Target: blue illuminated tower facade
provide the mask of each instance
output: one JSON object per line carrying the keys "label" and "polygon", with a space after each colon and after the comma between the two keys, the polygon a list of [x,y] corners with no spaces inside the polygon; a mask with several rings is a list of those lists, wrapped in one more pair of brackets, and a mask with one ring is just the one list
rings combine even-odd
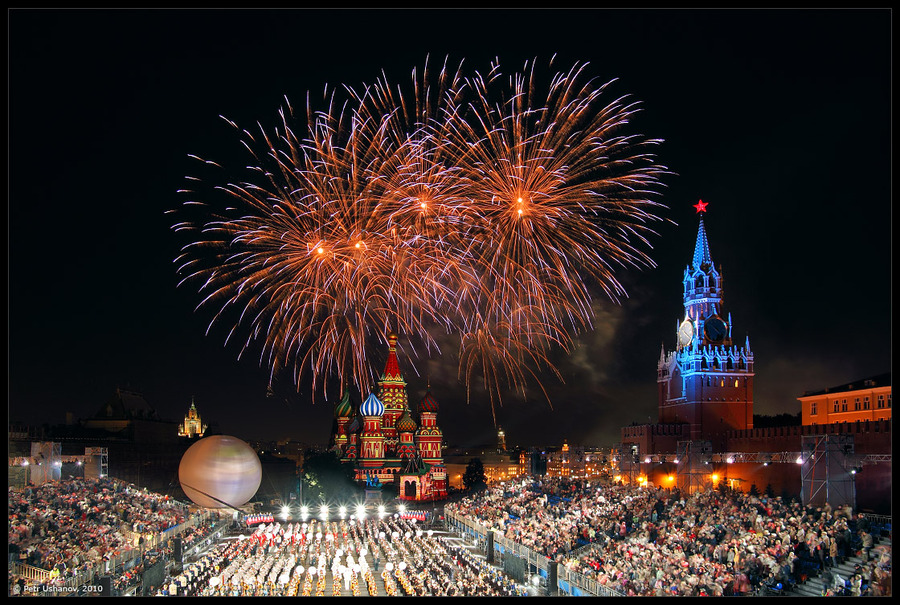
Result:
{"label": "blue illuminated tower facade", "polygon": [[684,317],[676,321],[676,348],[668,353],[663,346],[658,363],[658,423],[663,424],[687,424],[689,438],[694,441],[710,441],[714,450],[721,451],[725,446],[727,431],[753,428],[753,394],[754,360],[747,336],[741,346],[734,345],[731,314],[725,312],[722,270],[713,263],[703,217],[706,205],[702,201],[695,206],[699,214],[699,225],[693,257],[683,276]]}

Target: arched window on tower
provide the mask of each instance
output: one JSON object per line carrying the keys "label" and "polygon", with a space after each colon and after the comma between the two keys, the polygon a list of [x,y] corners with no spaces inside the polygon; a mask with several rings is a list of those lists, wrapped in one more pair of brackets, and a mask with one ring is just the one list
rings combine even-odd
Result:
{"label": "arched window on tower", "polygon": [[703,277],[698,275],[695,279],[695,288],[703,288],[704,286],[704,281]]}
{"label": "arched window on tower", "polygon": [[683,382],[682,375],[679,369],[676,368],[672,373],[672,377],[670,381],[670,391],[669,395],[670,399],[677,399],[683,397]]}
{"label": "arched window on tower", "polygon": [[733,362],[732,358],[729,357],[727,362],[726,367],[728,370],[732,370],[733,368]]}

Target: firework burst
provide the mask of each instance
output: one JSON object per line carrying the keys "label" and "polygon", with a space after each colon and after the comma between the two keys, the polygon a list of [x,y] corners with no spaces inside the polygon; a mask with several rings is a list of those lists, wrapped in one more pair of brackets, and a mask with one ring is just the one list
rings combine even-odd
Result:
{"label": "firework burst", "polygon": [[626,294],[615,274],[621,267],[654,267],[646,251],[661,204],[655,201],[665,170],[649,151],[659,141],[628,133],[626,127],[639,106],[623,97],[606,102],[606,88],[585,77],[586,64],[556,74],[542,90],[533,63],[507,77],[495,62],[485,76],[443,64],[435,74],[427,64],[421,73],[413,71],[411,93],[392,86],[385,77],[358,90],[345,86],[346,101],[327,91],[320,111],[308,100],[304,120],[297,120],[289,103],[281,110],[279,124],[270,136],[260,125],[258,136],[237,129],[253,160],[251,181],[218,187],[237,207],[220,209],[189,200],[183,209],[200,213],[174,225],[191,238],[177,261],[184,280],[198,283],[203,305],[215,309],[214,320],[230,327],[227,339],[242,338],[241,354],[259,340],[261,362],[273,374],[290,367],[297,388],[306,373],[312,377],[314,397],[328,375],[352,380],[364,393],[373,387],[376,374],[368,355],[369,341],[394,330],[404,334],[412,347],[437,348],[432,332],[438,326],[459,338],[459,375],[468,388],[479,374],[493,406],[507,386],[522,392],[541,368],[556,371],[549,359],[551,349],[570,350],[574,337],[591,326],[592,287],[597,286],[614,302]]}

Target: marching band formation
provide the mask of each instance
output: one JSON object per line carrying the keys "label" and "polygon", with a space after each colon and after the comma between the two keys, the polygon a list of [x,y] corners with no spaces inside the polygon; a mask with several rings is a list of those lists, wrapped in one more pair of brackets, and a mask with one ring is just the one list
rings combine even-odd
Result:
{"label": "marching band formation", "polygon": [[156,595],[201,596],[465,596],[505,596],[526,595],[525,587],[518,586],[501,572],[445,537],[417,527],[415,519],[406,519],[397,514],[388,518],[332,521],[312,520],[302,523],[261,522],[250,535],[216,544],[197,561],[185,565],[182,573],[157,591]]}

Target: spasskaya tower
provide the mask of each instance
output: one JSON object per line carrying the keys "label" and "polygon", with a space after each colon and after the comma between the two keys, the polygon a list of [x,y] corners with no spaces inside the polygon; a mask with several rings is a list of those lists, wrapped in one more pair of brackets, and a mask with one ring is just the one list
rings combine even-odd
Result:
{"label": "spasskaya tower", "polygon": [[740,347],[734,344],[731,313],[725,313],[722,267],[717,268],[712,261],[704,220],[707,204],[701,200],[695,207],[699,216],[699,226],[692,261],[684,271],[683,282],[684,317],[677,320],[675,349],[667,352],[664,345],[658,363],[658,424],[685,423],[690,425],[686,436],[695,441],[710,441],[715,452],[725,446],[725,431],[753,428],[753,393],[754,363],[748,336]]}

